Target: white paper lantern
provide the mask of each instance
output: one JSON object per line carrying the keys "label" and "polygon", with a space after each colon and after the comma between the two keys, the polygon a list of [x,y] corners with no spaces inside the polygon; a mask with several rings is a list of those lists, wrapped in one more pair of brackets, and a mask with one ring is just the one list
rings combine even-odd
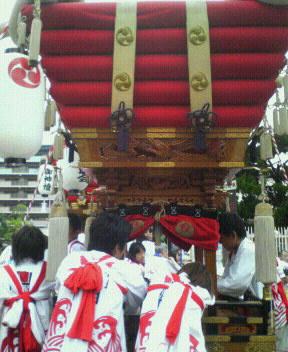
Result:
{"label": "white paper lantern", "polygon": [[88,179],[85,174],[78,166],[80,161],[80,157],[78,153],[74,150],[74,158],[73,162],[69,163],[69,147],[64,148],[63,158],[57,162],[57,166],[61,169],[63,177],[63,187],[65,191],[72,192],[74,191],[76,193],[82,191],[86,189],[88,185]]}
{"label": "white paper lantern", "polygon": [[32,68],[28,66],[28,57],[18,52],[0,53],[0,105],[1,109],[0,118],[0,156],[6,160],[7,164],[22,163],[28,158],[36,154],[41,147],[44,127],[44,105],[45,87],[42,69],[39,66]]}
{"label": "white paper lantern", "polygon": [[74,191],[82,191],[86,189],[88,185],[87,178],[85,174],[80,168],[72,166],[70,164],[66,165],[62,168],[63,180],[63,186],[64,190],[69,192]]}
{"label": "white paper lantern", "polygon": [[51,165],[40,165],[38,176],[38,183],[39,181],[38,190],[39,194],[43,196],[47,196],[53,194],[55,186],[55,170],[53,166]]}

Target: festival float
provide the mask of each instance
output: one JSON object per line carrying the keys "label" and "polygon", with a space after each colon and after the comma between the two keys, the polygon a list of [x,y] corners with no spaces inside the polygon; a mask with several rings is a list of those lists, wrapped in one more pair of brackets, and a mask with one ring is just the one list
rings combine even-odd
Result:
{"label": "festival float", "polygon": [[[14,41],[18,41],[17,18],[20,10],[28,31],[36,32],[29,65],[37,65],[37,48],[41,31],[41,64],[51,84],[50,93],[55,101],[63,123],[71,135],[80,157],[79,167],[88,169],[98,181],[79,188],[80,195],[70,195],[70,208],[91,220],[102,207],[117,212],[133,225],[131,240],[141,235],[153,224],[161,225],[163,232],[171,242],[185,249],[195,246],[196,259],[206,264],[213,277],[216,288],[216,251],[219,238],[218,211],[223,208],[226,195],[217,191],[217,186],[223,185],[225,177],[244,167],[247,144],[252,130],[258,126],[263,118],[268,101],[277,88],[275,80],[285,64],[288,30],[288,9],[286,1],[227,0],[211,1],[157,1],[138,2],[134,1],[89,3],[65,1],[39,1],[18,0],[9,24],[10,35]],[[266,255],[262,269],[258,258],[257,274],[265,284],[263,301],[237,302],[218,301],[204,318],[208,351],[275,351],[275,341],[271,303],[271,284],[276,278],[273,255]],[[261,137],[261,154],[263,158],[271,158],[274,133],[265,117]],[[283,134],[288,124],[287,108],[277,99],[274,115],[274,127]],[[261,237],[261,220],[265,213],[273,229],[271,210],[268,205],[256,210],[255,224]],[[267,241],[256,239],[259,253],[265,244],[275,241],[271,232]],[[288,93],[288,75],[281,80]],[[53,239],[56,243],[62,240],[58,237]],[[262,272],[268,268],[266,276]]]}

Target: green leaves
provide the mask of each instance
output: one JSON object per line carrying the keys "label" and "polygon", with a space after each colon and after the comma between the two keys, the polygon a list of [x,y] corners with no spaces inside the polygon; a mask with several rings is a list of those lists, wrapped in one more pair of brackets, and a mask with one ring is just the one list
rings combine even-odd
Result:
{"label": "green leaves", "polygon": [[0,247],[3,247],[5,245],[10,244],[11,240],[13,234],[20,229],[23,225],[29,223],[24,221],[24,218],[27,211],[27,207],[23,204],[18,205],[12,209],[12,213],[8,215],[4,214],[0,214]]}

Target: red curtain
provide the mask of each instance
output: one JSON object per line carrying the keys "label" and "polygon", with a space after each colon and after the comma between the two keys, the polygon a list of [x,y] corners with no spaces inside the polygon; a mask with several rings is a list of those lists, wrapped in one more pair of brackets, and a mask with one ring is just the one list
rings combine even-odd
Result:
{"label": "red curtain", "polygon": [[138,214],[134,215],[133,213],[133,215],[129,215],[125,216],[125,220],[131,224],[132,226],[132,232],[129,239],[133,240],[141,236],[142,235],[154,224],[155,220],[153,216],[145,216]]}
{"label": "red curtain", "polygon": [[[219,225],[217,220],[208,218],[194,218],[189,216],[181,215],[173,216],[167,215],[160,218],[160,223],[164,229],[164,233],[173,243],[182,248],[188,250],[193,245],[199,248],[210,250],[216,250],[220,238],[219,231]],[[131,215],[125,216],[125,220],[129,222],[133,227],[132,232],[130,236],[130,240],[135,239],[142,235],[154,224],[155,220],[153,216],[145,216],[137,214],[138,215]]]}
{"label": "red curtain", "polygon": [[171,241],[178,245],[181,243],[181,247],[190,248],[192,244],[199,248],[210,250],[216,250],[220,238],[219,231],[219,224],[217,220],[208,218],[194,218],[184,215],[172,216],[168,216],[161,217],[160,222],[167,232],[167,234]]}

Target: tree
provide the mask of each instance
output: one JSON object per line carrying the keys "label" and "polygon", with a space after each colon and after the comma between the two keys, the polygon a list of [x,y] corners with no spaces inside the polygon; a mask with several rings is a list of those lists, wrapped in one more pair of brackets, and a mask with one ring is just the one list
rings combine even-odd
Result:
{"label": "tree", "polygon": [[[261,186],[259,183],[259,168],[266,178],[266,184],[265,189],[269,203],[274,207],[274,218],[276,227],[288,227],[288,186],[285,180],[283,169],[278,162],[273,163],[271,160],[264,161],[260,160],[259,145],[259,134],[256,132],[252,137],[248,150],[247,155],[246,163],[255,168],[247,168],[240,171],[236,177],[237,185],[237,191],[242,194],[242,198],[238,203],[238,214],[246,220],[254,218],[254,213],[256,204],[259,203],[259,196],[261,192]],[[277,136],[276,138],[279,151],[284,153],[288,151],[288,136]],[[284,164],[285,171],[287,172],[287,166]]]}
{"label": "tree", "polygon": [[6,245],[10,244],[11,240],[13,234],[18,230],[26,223],[27,223],[24,219],[27,209],[26,205],[22,204],[20,204],[12,208],[12,213],[8,215],[2,214],[0,214],[0,245],[1,247],[5,247]]}

